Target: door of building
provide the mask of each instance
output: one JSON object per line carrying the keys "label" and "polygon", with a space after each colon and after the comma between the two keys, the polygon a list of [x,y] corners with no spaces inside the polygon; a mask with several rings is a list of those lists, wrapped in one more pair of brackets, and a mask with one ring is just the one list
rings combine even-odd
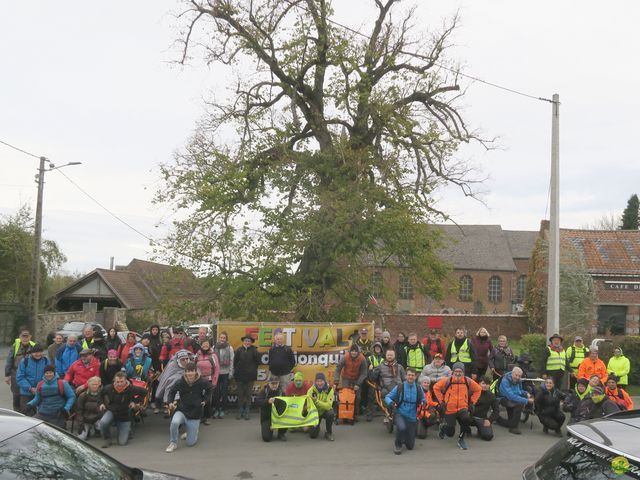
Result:
{"label": "door of building", "polygon": [[600,305],[598,308],[598,329],[597,327],[598,334],[624,335],[626,331],[626,324],[627,306],[611,305]]}

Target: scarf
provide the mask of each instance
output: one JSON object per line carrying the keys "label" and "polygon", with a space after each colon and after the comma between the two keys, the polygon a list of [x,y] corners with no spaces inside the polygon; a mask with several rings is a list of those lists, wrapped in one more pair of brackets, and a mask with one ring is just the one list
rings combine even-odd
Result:
{"label": "scarf", "polygon": [[562,352],[564,350],[562,346],[563,345],[561,345],[557,347],[550,343],[549,348],[552,350],[559,353],[560,352]]}

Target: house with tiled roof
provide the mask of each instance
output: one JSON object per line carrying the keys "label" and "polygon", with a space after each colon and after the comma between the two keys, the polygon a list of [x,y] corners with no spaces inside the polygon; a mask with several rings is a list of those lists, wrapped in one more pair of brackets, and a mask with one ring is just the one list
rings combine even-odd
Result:
{"label": "house with tiled roof", "polygon": [[57,293],[53,295],[49,301],[57,311],[83,311],[83,304],[91,303],[96,304],[99,311],[106,307],[125,308],[131,310],[153,309],[160,301],[169,297],[173,298],[197,296],[200,290],[197,280],[193,273],[185,269],[138,259],[133,259],[128,265],[107,269],[97,268]]}

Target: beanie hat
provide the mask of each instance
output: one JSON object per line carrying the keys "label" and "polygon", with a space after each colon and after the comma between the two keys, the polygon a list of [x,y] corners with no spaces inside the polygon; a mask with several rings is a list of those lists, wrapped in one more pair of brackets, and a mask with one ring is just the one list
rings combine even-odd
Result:
{"label": "beanie hat", "polygon": [[190,356],[189,350],[183,349],[181,350],[180,350],[175,354],[175,358],[178,360],[182,359],[183,358],[189,358]]}
{"label": "beanie hat", "polygon": [[454,371],[457,369],[459,369],[463,371],[465,370],[464,364],[461,362],[455,362],[452,367],[452,371]]}
{"label": "beanie hat", "polygon": [[349,350],[351,352],[356,351],[354,352],[358,352],[360,351],[359,347],[355,344],[352,344]]}
{"label": "beanie hat", "polygon": [[322,372],[318,372],[315,377],[315,380],[319,380],[320,379],[326,382],[326,378],[324,373]]}
{"label": "beanie hat", "polygon": [[579,378],[576,383],[579,384],[586,386],[590,385],[589,384],[589,381],[585,378]]}
{"label": "beanie hat", "polygon": [[107,356],[110,358],[117,358],[118,356],[118,352],[114,349],[110,349],[109,351],[108,349]]}
{"label": "beanie hat", "polygon": [[296,372],[294,375],[294,381],[299,380],[297,381],[302,381],[304,380],[304,376],[302,372]]}
{"label": "beanie hat", "polygon": [[44,367],[44,373],[50,372],[54,372],[55,374],[55,366],[50,364]]}
{"label": "beanie hat", "polygon": [[600,395],[604,394],[604,389],[600,386],[596,386],[591,389],[592,395]]}
{"label": "beanie hat", "polygon": [[273,374],[270,374],[268,381],[268,383],[279,383],[280,381],[279,377]]}

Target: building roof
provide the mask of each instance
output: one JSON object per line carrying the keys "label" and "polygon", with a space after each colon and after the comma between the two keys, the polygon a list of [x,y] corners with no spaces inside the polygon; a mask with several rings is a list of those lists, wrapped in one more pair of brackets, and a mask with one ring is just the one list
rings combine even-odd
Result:
{"label": "building roof", "polygon": [[174,297],[196,295],[200,292],[195,276],[188,270],[181,268],[138,259],[133,259],[127,266],[119,266],[114,270],[98,268],[89,273],[57,293],[53,297],[56,303],[63,298],[75,298],[92,295],[78,292],[81,288],[97,278],[101,279],[106,284],[112,295],[124,308],[137,309],[151,308],[156,305],[161,298],[169,296]]}
{"label": "building roof", "polygon": [[[442,231],[445,247],[438,252],[441,258],[452,265],[455,269],[472,270],[516,271],[512,250],[506,234],[499,225],[435,225]],[[520,235],[510,235],[512,242],[516,242]],[[524,251],[525,247],[513,246],[519,252]],[[529,258],[531,250],[529,250],[529,256],[517,258]],[[523,232],[513,232],[518,234]]]}
{"label": "building roof", "polygon": [[530,259],[536,241],[539,237],[539,231],[523,231],[503,230],[503,232],[506,237],[514,259]]}
{"label": "building roof", "polygon": [[640,230],[615,230],[611,231],[601,230],[585,230],[561,229],[560,232],[562,244],[570,243],[583,261],[588,273],[597,274],[636,275],[640,274]]}

